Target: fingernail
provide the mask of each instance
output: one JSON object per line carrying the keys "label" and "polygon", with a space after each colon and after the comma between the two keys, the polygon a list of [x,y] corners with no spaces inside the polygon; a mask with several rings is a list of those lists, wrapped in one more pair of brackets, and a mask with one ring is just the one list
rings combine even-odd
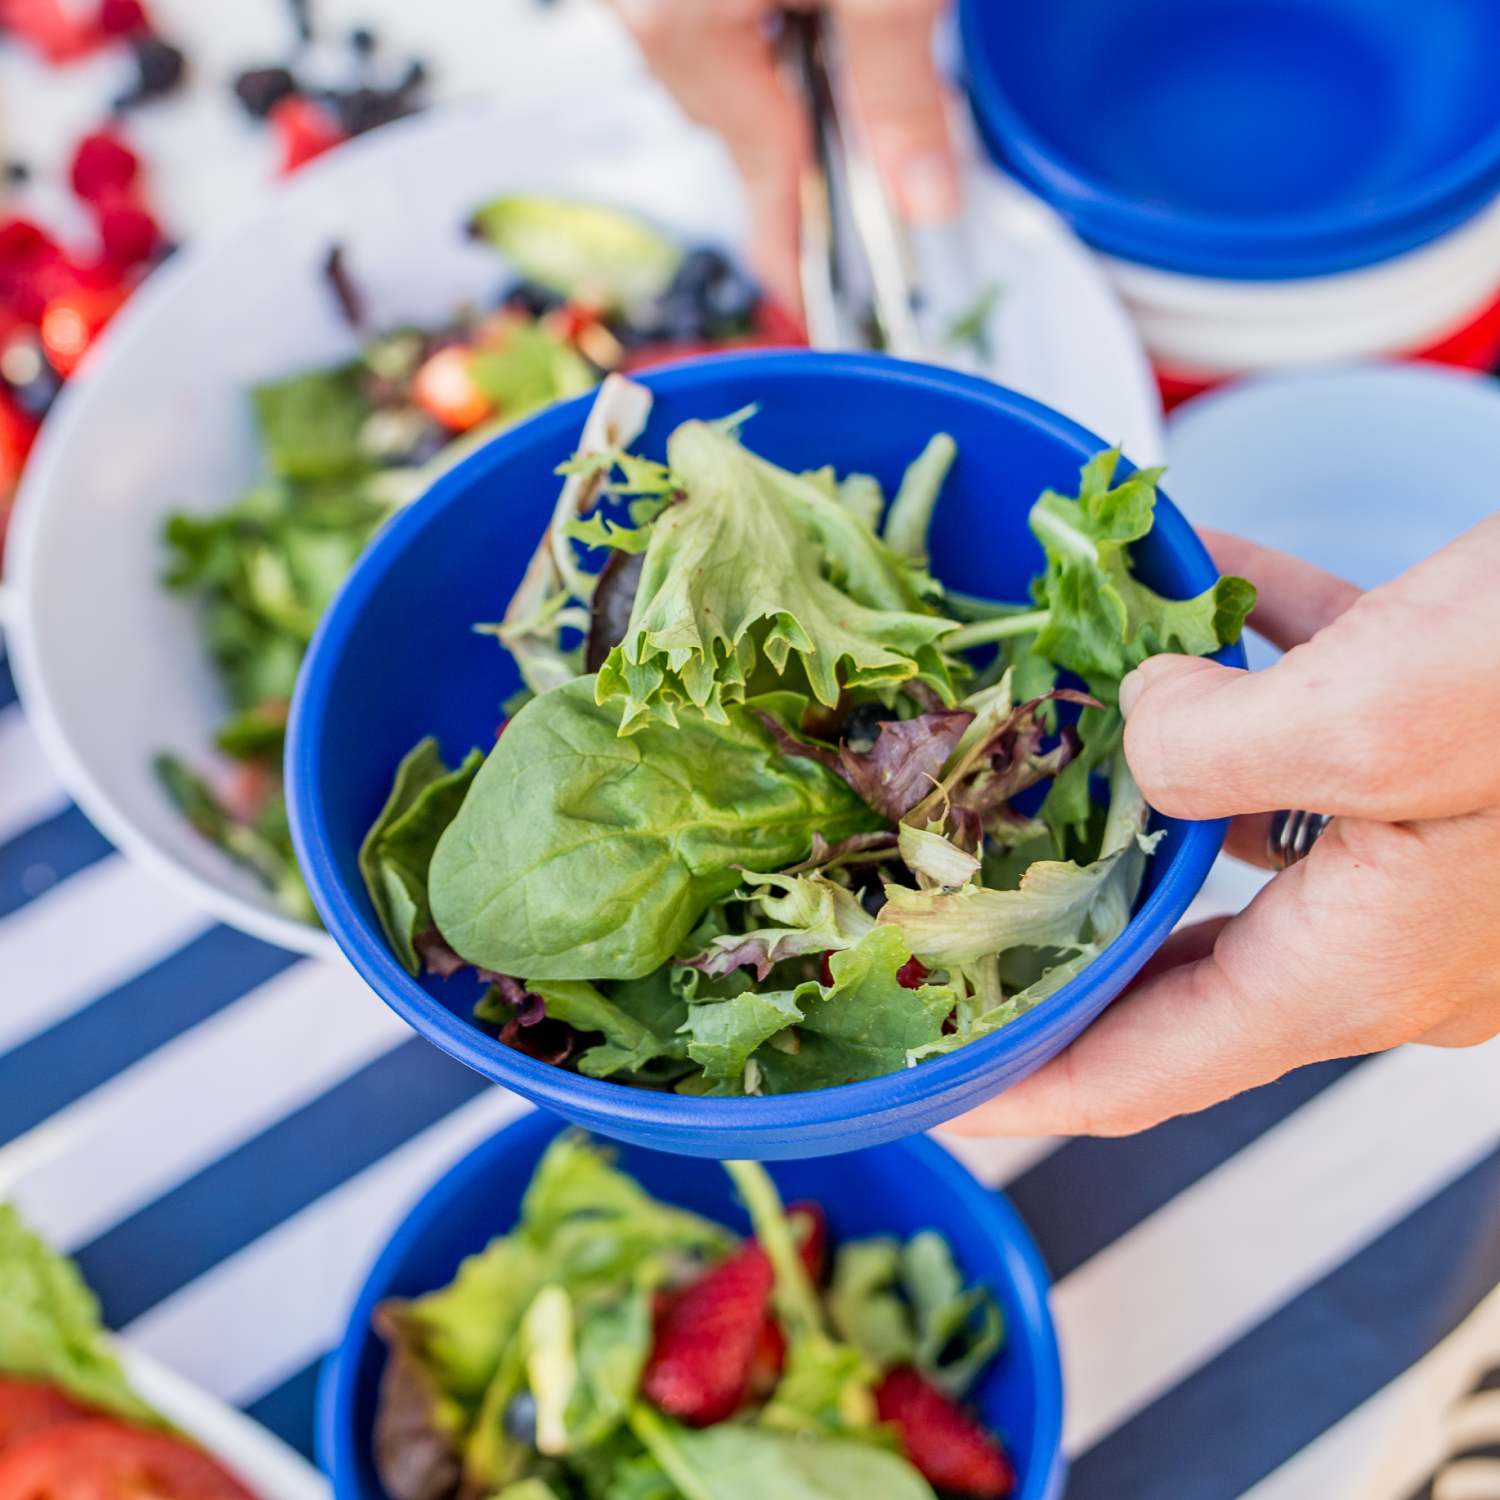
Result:
{"label": "fingernail", "polygon": [[1119,704],[1123,716],[1128,719],[1145,686],[1144,679],[1139,670],[1135,669],[1128,673],[1121,682],[1119,690]]}
{"label": "fingernail", "polygon": [[949,219],[958,212],[960,205],[957,179],[950,157],[941,150],[910,155],[901,165],[898,177],[904,215],[913,222],[931,222]]}

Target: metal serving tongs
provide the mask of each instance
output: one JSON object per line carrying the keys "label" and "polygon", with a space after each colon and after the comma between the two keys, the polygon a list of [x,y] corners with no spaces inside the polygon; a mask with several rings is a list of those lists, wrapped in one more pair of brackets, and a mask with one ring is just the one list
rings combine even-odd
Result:
{"label": "metal serving tongs", "polygon": [[780,48],[783,65],[806,107],[815,152],[800,181],[800,277],[810,344],[816,348],[832,349],[877,346],[900,357],[921,358],[926,352],[914,312],[918,299],[910,248],[879,177],[858,113],[847,95],[833,27],[822,11],[783,11]]}

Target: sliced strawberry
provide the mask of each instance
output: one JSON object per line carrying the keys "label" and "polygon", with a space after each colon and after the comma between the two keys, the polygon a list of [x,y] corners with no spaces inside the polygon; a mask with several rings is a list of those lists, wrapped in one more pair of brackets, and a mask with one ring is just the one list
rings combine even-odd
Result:
{"label": "sliced strawberry", "polygon": [[920,988],[925,982],[930,972],[920,961],[913,957],[898,969],[896,976],[898,984],[905,988],[914,990]]}
{"label": "sliced strawberry", "polygon": [[267,118],[280,143],[282,155],[280,172],[284,175],[347,139],[347,135],[330,111],[314,100],[301,95],[290,95],[283,98],[271,108]]}
{"label": "sliced strawberry", "polygon": [[908,1459],[935,1488],[975,1500],[999,1500],[1013,1491],[1015,1473],[996,1437],[948,1397],[927,1383],[915,1370],[905,1367],[891,1371],[874,1393],[878,1418],[899,1428]]}
{"label": "sliced strawberry", "polygon": [[654,1346],[642,1377],[641,1390],[656,1406],[690,1425],[705,1426],[728,1418],[743,1402],[753,1364],[763,1341],[773,1277],[770,1261],[760,1246],[750,1241],[720,1263],[667,1304],[657,1324]]}
{"label": "sliced strawberry", "polygon": [[413,377],[411,392],[417,404],[439,423],[453,431],[466,431],[495,413],[495,403],[475,382],[471,373],[472,352],[463,345],[455,344],[441,349],[426,360]]}
{"label": "sliced strawberry", "polygon": [[103,38],[92,18],[73,14],[74,7],[62,5],[61,0],[0,0],[0,27],[28,42],[54,64],[69,62],[94,50]]}
{"label": "sliced strawberry", "polygon": [[813,1282],[818,1285],[823,1281],[827,1266],[829,1238],[827,1218],[820,1204],[812,1200],[799,1200],[787,1205],[786,1209],[804,1266]]}
{"label": "sliced strawberry", "polygon": [[786,1351],[785,1338],[775,1318],[768,1314],[763,1325],[761,1336],[746,1381],[746,1397],[752,1400],[765,1400],[773,1392],[784,1367]]}
{"label": "sliced strawberry", "polygon": [[120,286],[100,289],[82,287],[49,301],[40,320],[41,337],[49,359],[54,368],[65,377],[72,373],[97,335],[126,299],[129,290]]}

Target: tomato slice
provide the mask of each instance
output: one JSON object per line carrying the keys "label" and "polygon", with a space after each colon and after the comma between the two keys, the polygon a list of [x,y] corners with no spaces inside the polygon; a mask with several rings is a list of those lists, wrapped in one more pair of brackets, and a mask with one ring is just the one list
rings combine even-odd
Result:
{"label": "tomato slice", "polygon": [[67,1423],[78,1422],[95,1417],[96,1413],[78,1404],[58,1388],[47,1382],[0,1377],[0,1452],[37,1432]]}
{"label": "tomato slice", "polygon": [[0,1500],[255,1500],[245,1486],[204,1452],[166,1434],[135,1428],[111,1419],[95,1418],[45,1429],[0,1452]]}

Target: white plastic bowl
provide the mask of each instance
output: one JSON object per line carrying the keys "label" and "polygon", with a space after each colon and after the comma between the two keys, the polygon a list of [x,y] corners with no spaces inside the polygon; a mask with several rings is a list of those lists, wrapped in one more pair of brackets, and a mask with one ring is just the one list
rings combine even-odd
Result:
{"label": "white plastic bowl", "polygon": [[1478,320],[1500,295],[1500,202],[1499,198],[1473,218],[1422,247],[1377,264],[1338,274],[1285,280],[1235,281],[1185,275],[1103,255],[1104,269],[1136,321],[1151,356],[1164,375],[1183,382],[1207,384],[1235,376],[1378,357],[1419,356]]}
{"label": "white plastic bowl", "polygon": [[[690,242],[736,245],[744,224],[739,192],[720,144],[685,122],[652,82],[645,80],[601,97],[578,88],[526,108],[478,107],[423,116],[375,132],[314,163],[232,229],[182,253],[157,273],[111,328],[49,418],[19,494],[8,547],[6,620],[19,689],[33,728],[75,801],[116,845],[227,923],[296,951],[333,954],[328,935],[281,915],[256,880],[198,837],[160,790],[151,765],[162,749],[202,765],[224,707],[191,605],[162,592],[161,522],[170,511],[221,509],[258,469],[245,389],[253,383],[350,356],[355,345],[321,279],[328,246],[338,241],[377,322],[444,320],[461,302],[490,300],[504,278],[494,253],[465,239],[461,228],[474,207],[503,191],[551,190],[643,211]],[[989,276],[1005,288],[994,330],[996,377],[1124,446],[1138,464],[1159,460],[1159,408],[1144,351],[1093,261],[1050,211],[987,168],[977,174],[971,199]]]}

